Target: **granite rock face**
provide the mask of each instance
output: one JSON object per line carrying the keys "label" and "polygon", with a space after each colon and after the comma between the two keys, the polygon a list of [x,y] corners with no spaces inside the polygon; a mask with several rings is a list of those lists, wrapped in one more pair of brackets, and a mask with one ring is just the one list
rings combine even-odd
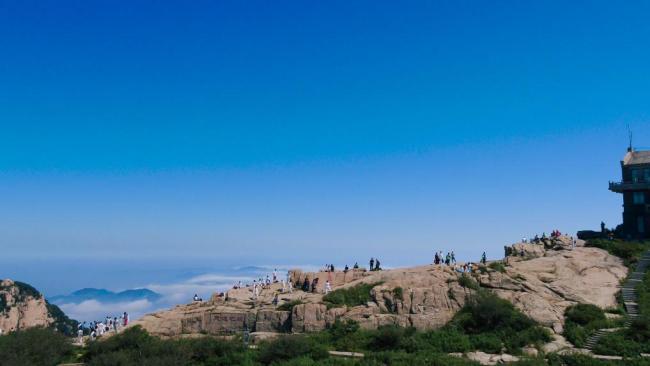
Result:
{"label": "granite rock face", "polygon": [[[460,310],[474,291],[459,284],[461,276],[469,276],[481,286],[510,301],[520,310],[538,322],[560,333],[563,327],[565,308],[576,303],[590,303],[605,308],[615,305],[619,282],[628,272],[621,260],[600,249],[582,247],[582,242],[573,250],[569,238],[560,237],[547,245],[520,243],[513,245],[511,255],[505,258],[502,265],[479,269],[475,265],[473,273],[463,274],[451,267],[430,265],[370,272],[359,270],[345,272],[303,272],[295,269],[290,277],[296,289],[291,293],[282,293],[280,284],[276,283],[265,289],[255,299],[250,288],[229,290],[225,296],[213,296],[210,301],[179,306],[170,310],[148,315],[133,323],[140,325],[152,333],[163,336],[176,336],[195,333],[221,334],[236,333],[247,329],[253,332],[310,332],[324,330],[337,320],[354,320],[363,328],[370,329],[389,324],[414,327],[423,330],[441,328]],[[334,290],[348,288],[364,283],[372,285],[369,302],[358,306],[329,308],[323,301],[323,285],[329,280]],[[319,285],[314,293],[298,290],[306,280],[310,282],[317,277]],[[291,301],[294,305],[291,310],[279,311],[272,301],[277,293],[280,305]]]}
{"label": "granite rock face", "polygon": [[39,293],[29,286],[7,279],[0,281],[0,328],[2,332],[6,332],[40,326],[47,327],[53,324],[55,320],[49,312],[45,298]]}

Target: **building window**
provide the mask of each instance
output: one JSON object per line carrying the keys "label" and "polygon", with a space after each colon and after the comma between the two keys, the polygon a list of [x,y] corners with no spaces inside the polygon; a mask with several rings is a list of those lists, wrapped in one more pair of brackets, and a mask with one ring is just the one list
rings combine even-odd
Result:
{"label": "building window", "polygon": [[632,172],[632,182],[635,183],[639,182],[641,175],[641,171],[638,169],[632,169],[631,174]]}
{"label": "building window", "polygon": [[650,182],[650,169],[645,169],[644,172],[644,181],[646,182]]}
{"label": "building window", "polygon": [[642,216],[638,216],[637,219],[637,228],[638,233],[645,233],[644,217]]}
{"label": "building window", "polygon": [[645,204],[645,193],[643,192],[633,192],[633,203],[636,204]]}

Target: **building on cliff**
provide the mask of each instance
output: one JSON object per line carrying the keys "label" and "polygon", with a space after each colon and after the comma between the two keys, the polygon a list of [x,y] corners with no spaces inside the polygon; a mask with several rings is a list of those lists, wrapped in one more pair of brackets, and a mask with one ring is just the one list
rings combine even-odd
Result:
{"label": "building on cliff", "polygon": [[621,162],[622,178],[621,182],[609,182],[609,190],[623,195],[623,216],[622,233],[624,237],[641,239],[646,238],[650,238],[650,151],[636,151],[630,146],[626,154]]}

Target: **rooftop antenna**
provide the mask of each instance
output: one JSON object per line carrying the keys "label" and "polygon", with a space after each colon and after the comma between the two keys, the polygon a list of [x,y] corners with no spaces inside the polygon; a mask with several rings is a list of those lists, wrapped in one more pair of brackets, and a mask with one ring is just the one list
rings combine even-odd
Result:
{"label": "rooftop antenna", "polygon": [[633,151],[632,142],[633,138],[633,134],[629,126],[629,124],[627,124],[628,133],[629,139],[629,143],[628,152],[632,152]]}

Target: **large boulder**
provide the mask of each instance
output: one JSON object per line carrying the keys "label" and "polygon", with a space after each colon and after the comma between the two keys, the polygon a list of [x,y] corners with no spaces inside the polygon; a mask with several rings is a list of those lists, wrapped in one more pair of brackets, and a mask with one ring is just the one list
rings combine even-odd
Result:
{"label": "large boulder", "polygon": [[[480,271],[465,274],[449,266],[433,265],[378,271],[314,272],[291,271],[291,279],[297,282],[318,278],[321,285],[330,279],[334,290],[351,288],[363,284],[370,285],[370,302],[353,306],[328,307],[324,302],[322,292],[308,293],[296,289],[291,293],[281,293],[281,284],[274,284],[263,290],[257,298],[253,298],[251,288],[233,290],[206,303],[195,303],[177,307],[171,310],[146,316],[137,322],[152,333],[170,336],[202,332],[212,334],[240,332],[247,328],[261,333],[291,331],[296,332],[311,332],[326,329],[338,319],[357,321],[362,328],[372,329],[389,324],[414,327],[421,330],[434,329],[444,326],[464,305],[474,290],[461,286],[460,278],[467,275],[480,286],[513,303],[515,307],[536,321],[558,333],[563,332],[564,312],[568,306],[578,303],[590,303],[604,308],[615,306],[619,281],[626,277],[627,271],[621,260],[600,249],[579,246],[573,250],[569,241],[560,237],[550,250],[541,245],[523,243],[517,247],[528,253],[525,258],[509,257],[504,265],[482,267]],[[280,311],[273,301],[277,294],[280,304],[293,304],[291,311]]]}

